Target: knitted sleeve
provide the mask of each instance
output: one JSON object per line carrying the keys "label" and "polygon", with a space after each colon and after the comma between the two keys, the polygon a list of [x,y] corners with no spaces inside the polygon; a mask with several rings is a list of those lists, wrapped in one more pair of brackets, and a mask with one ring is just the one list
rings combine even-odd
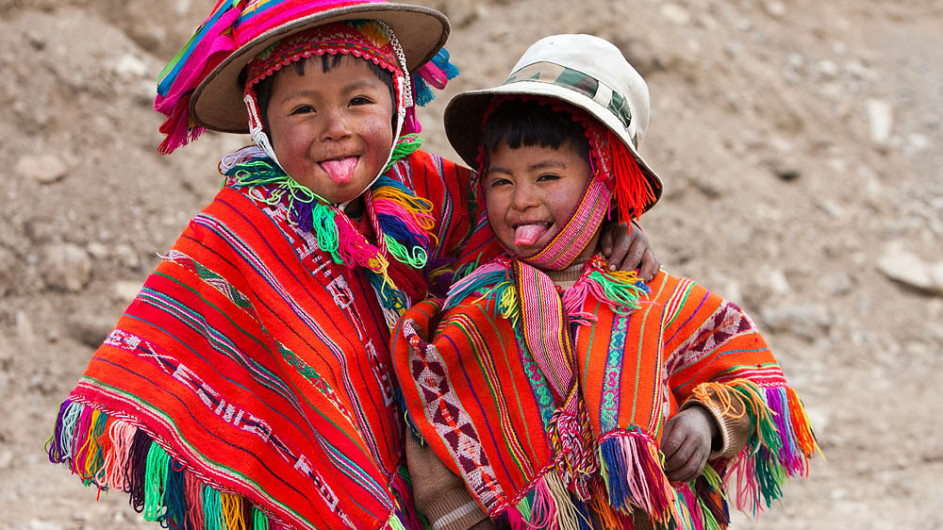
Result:
{"label": "knitted sleeve", "polygon": [[430,526],[435,530],[466,530],[488,517],[477,504],[474,498],[466,489],[463,480],[444,465],[429,445],[422,445],[412,436],[408,436],[406,446],[407,462],[412,480],[414,500],[418,511],[426,517]]}
{"label": "knitted sleeve", "polygon": [[718,426],[721,437],[720,446],[712,449],[709,460],[715,460],[721,458],[729,459],[738,455],[748,442],[752,427],[750,416],[746,412],[746,407],[739,395],[731,395],[728,403],[713,387],[707,387],[703,395],[693,396],[682,406],[682,410],[694,406],[701,406],[709,412]]}

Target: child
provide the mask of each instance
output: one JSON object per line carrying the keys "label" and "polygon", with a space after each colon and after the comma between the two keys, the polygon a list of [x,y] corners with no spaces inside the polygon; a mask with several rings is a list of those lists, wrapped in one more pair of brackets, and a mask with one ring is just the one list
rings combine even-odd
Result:
{"label": "child", "polygon": [[[649,103],[647,85],[612,43],[587,35],[559,35],[540,40],[523,55],[502,87],[456,95],[446,110],[446,127],[450,141],[465,161],[479,166],[488,227],[507,252],[453,285],[446,300],[425,301],[406,313],[394,336],[394,364],[414,427],[447,469],[412,441],[408,450],[418,508],[428,514],[435,529],[467,528],[484,516],[509,522],[512,528],[716,528],[728,525],[726,484],[736,475],[734,500],[739,508],[756,511],[780,496],[784,477],[807,473],[808,458],[817,448],[804,411],[751,320],[736,306],[688,280],[661,272],[647,285],[633,273],[611,272],[595,249],[604,216],[636,217],[656,203],[662,182],[636,151],[648,125]],[[462,479],[480,511],[457,497],[442,505],[453,490],[449,470]]]}
{"label": "child", "polygon": [[445,16],[432,9],[373,1],[220,0],[204,24],[161,76],[155,108],[165,114],[163,153],[195,139],[204,128],[228,132],[249,132],[256,144],[226,156],[219,165],[226,181],[213,202],[194,218],[95,355],[80,381],[61,407],[48,455],[53,462],[64,462],[87,483],[131,493],[131,506],[170,528],[418,528],[402,457],[404,428],[388,349],[389,327],[413,301],[421,299],[468,232],[470,215],[465,197],[471,171],[420,150],[413,104],[431,99],[427,82],[441,88],[455,72],[441,49],[449,30]]}

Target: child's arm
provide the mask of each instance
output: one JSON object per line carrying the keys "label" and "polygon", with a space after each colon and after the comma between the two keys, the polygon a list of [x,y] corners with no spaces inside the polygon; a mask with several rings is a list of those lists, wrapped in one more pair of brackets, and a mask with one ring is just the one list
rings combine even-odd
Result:
{"label": "child's arm", "polygon": [[610,270],[620,270],[625,271],[638,270],[639,277],[646,281],[651,280],[660,269],[660,262],[655,255],[647,237],[638,224],[634,220],[630,226],[620,223],[611,223],[602,227],[598,247],[610,264]]}
{"label": "child's arm", "polygon": [[422,445],[411,435],[407,435],[406,449],[407,463],[412,481],[414,500],[417,510],[427,518],[430,526],[436,530],[462,530],[488,528],[491,522],[487,515],[482,511],[471,494],[467,490],[462,479],[447,468],[439,459],[435,452],[427,445]]}

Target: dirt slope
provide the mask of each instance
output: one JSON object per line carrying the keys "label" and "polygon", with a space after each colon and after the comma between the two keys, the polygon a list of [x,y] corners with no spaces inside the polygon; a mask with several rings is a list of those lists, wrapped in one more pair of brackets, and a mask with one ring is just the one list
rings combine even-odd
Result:
{"label": "dirt slope", "polygon": [[[420,3],[444,10],[455,24],[449,46],[463,73],[447,93],[498,83],[528,44],[549,33],[582,32],[613,39],[650,81],[654,117],[642,151],[666,180],[667,196],[642,222],[667,270],[692,277],[743,305],[758,320],[807,405],[828,460],[815,461],[811,478],[789,484],[784,501],[756,522],[738,516],[736,528],[943,528],[936,490],[943,467],[943,418],[937,408],[943,351],[943,125],[943,5],[939,1],[677,0],[586,1],[428,0]],[[94,503],[95,494],[46,460],[41,446],[51,431],[56,408],[162,251],[217,189],[216,160],[245,138],[211,135],[167,158],[156,154],[158,117],[150,108],[157,73],[210,8],[206,0],[135,2],[113,0],[0,0],[0,173],[0,432],[0,529],[110,529],[148,527],[119,494]],[[447,97],[442,97],[424,113],[428,148],[451,155],[438,122]]]}

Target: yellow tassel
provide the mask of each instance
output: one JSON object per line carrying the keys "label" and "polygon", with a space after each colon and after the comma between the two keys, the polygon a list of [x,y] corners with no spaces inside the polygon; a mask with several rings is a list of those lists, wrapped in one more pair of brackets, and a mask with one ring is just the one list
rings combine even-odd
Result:
{"label": "yellow tassel", "polygon": [[225,530],[247,530],[247,526],[245,518],[245,512],[243,508],[244,499],[241,496],[220,492],[220,499],[222,518]]}
{"label": "yellow tassel", "polygon": [[732,392],[732,388],[725,384],[716,382],[707,382],[698,385],[692,392],[692,397],[705,404],[714,403],[716,397],[716,402],[720,404],[722,408],[720,412],[722,416],[730,418],[740,418],[747,413],[745,404],[738,410],[734,403],[742,403],[738,396]]}
{"label": "yellow tassel", "polygon": [[85,436],[85,440],[82,446],[76,454],[81,454],[85,456],[81,464],[80,475],[83,480],[94,479],[96,458],[100,450],[98,442],[95,436],[95,427],[102,413],[96,409],[92,411],[89,425],[89,429]]}

